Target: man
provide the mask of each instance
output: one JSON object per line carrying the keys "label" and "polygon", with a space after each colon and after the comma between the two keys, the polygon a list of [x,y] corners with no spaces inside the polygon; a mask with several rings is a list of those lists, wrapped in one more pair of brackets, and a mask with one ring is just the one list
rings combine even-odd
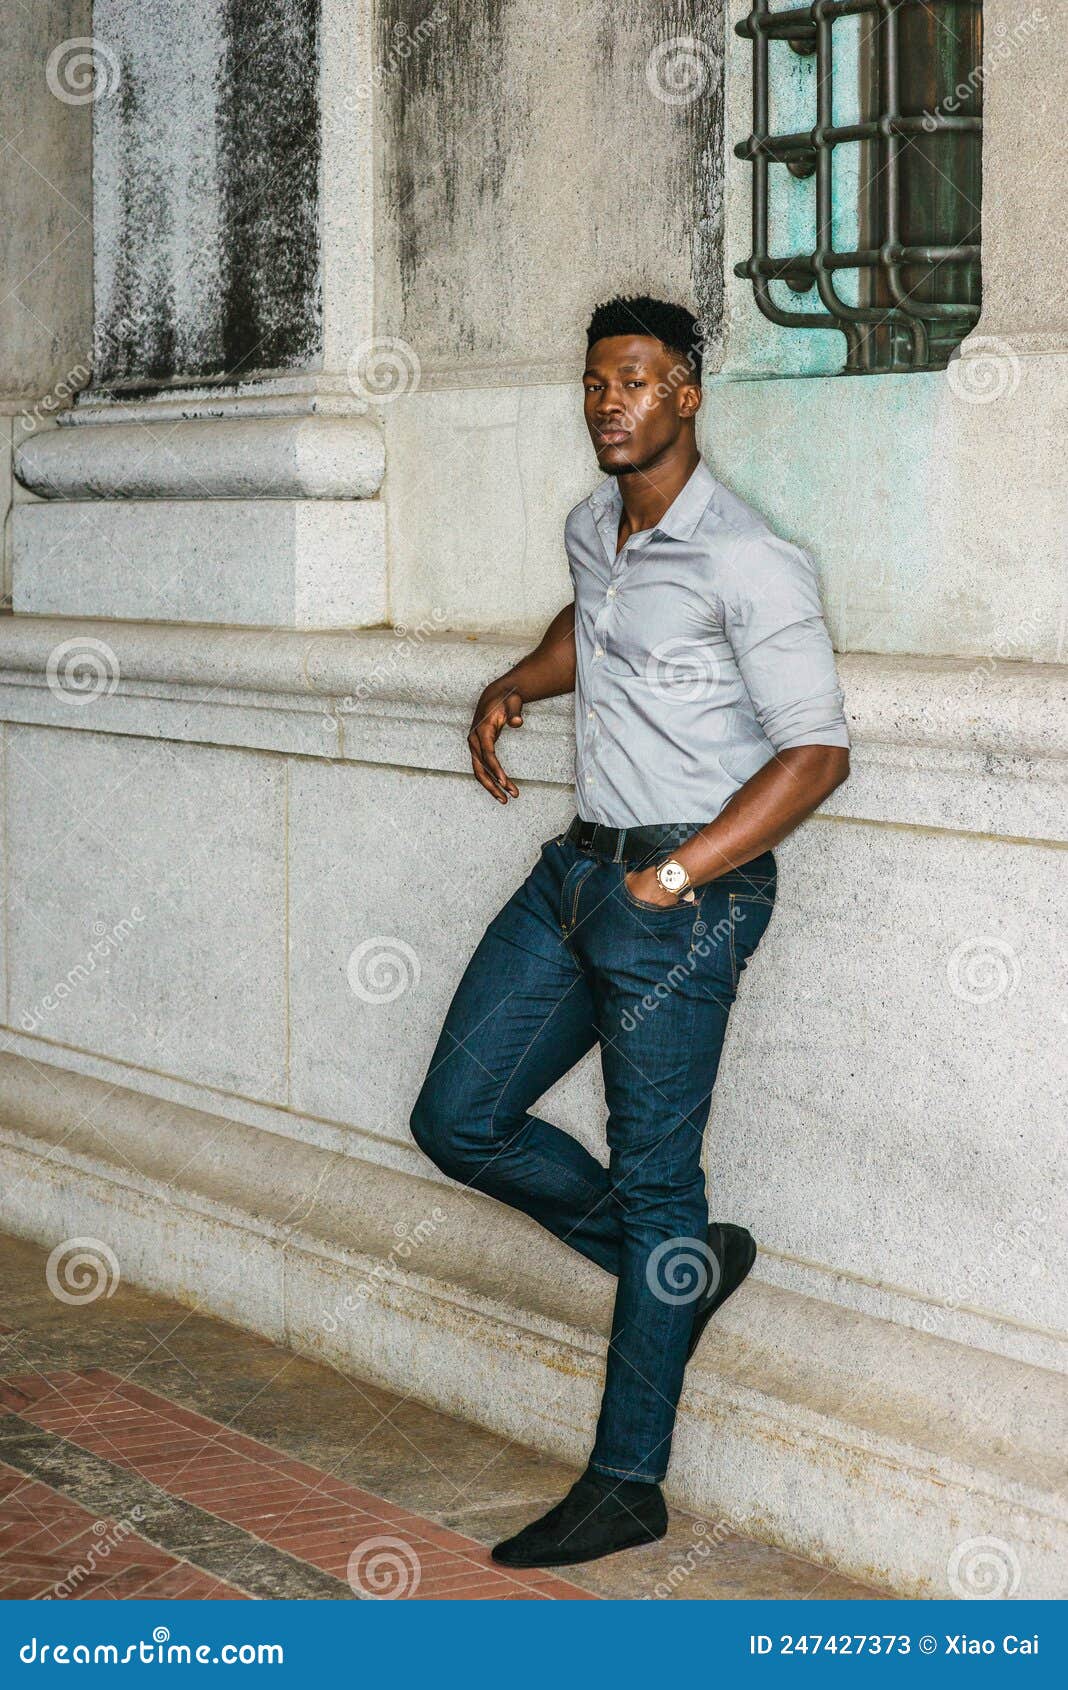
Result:
{"label": "man", "polygon": [[[416,1141],[445,1173],[526,1213],[618,1279],[602,1404],[589,1467],[560,1504],[492,1551],[497,1561],[521,1567],[571,1564],[664,1536],[668,1522],[662,1490],[685,1365],[710,1317],[750,1271],[757,1247],[744,1227],[708,1222],[700,1149],[727,1022],[740,974],[771,918],[777,872],[772,850],[847,777],[849,740],[812,562],[711,476],[696,447],[695,419],[702,400],[699,327],[686,309],[642,297],[614,300],[594,311],[588,334],[584,416],[605,481],[567,517],[564,537],[575,594],[535,650],[482,693],[468,740],[476,779],[502,805],[518,791],[496,755],[498,736],[534,701],[575,690],[577,817],[565,833],[543,846],[539,863],[488,927],[457,989],[410,1123]],[[528,1111],[595,1043],[599,1045],[608,1111],[608,1169],[571,1137]]]}

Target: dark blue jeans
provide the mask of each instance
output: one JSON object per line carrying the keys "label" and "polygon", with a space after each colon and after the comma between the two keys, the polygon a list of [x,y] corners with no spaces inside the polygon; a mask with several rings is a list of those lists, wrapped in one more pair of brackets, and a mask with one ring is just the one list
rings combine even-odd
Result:
{"label": "dark blue jeans", "polygon": [[[542,845],[540,859],[482,937],[455,994],[410,1123],[416,1142],[446,1175],[525,1212],[618,1279],[604,1390],[591,1463],[606,1473],[650,1482],[664,1477],[697,1299],[714,1271],[706,1244],[708,1218],[700,1149],[729,1014],[741,972],[769,923],[775,894],[775,861],[771,852],[699,889],[697,904],[662,908],[636,901],[624,883],[626,865],[594,856],[561,837]],[[606,1168],[575,1139],[528,1110],[597,1042],[608,1108]]]}

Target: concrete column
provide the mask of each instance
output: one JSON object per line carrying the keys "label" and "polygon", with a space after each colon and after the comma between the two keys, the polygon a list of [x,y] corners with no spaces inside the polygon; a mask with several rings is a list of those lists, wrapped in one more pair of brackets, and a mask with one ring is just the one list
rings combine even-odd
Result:
{"label": "concrete column", "polygon": [[37,5],[10,7],[5,13],[5,98],[0,128],[5,146],[0,185],[0,528],[3,534],[3,606],[10,607],[10,511],[14,491],[11,470],[12,445],[46,425],[88,378],[90,365],[91,265],[90,179],[92,72],[83,50],[90,27],[90,0],[38,0]]}
{"label": "concrete column", "polygon": [[178,8],[159,0],[95,0],[94,51],[108,73],[93,106],[94,319],[92,380],[63,426],[21,447],[16,473],[40,499],[18,510],[14,538],[15,611],[83,616],[315,627],[368,625],[385,619],[384,523],[376,495],[385,464],[374,400],[384,375],[373,333],[372,104],[372,0],[192,0]]}
{"label": "concrete column", "polygon": [[993,338],[1004,342],[1004,357],[1068,352],[1068,292],[1065,287],[1065,251],[1068,244],[1068,201],[1063,190],[1068,170],[1068,141],[1062,116],[1068,99],[1068,64],[1057,29],[1055,0],[1020,7],[1018,0],[984,0],[983,122],[983,305],[981,321],[962,349],[965,356],[991,355]]}

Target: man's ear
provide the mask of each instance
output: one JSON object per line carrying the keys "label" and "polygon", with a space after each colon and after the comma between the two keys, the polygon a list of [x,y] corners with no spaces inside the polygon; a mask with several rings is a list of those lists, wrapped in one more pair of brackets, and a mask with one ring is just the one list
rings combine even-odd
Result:
{"label": "man's ear", "polygon": [[694,384],[688,384],[678,390],[679,399],[678,414],[685,419],[693,418],[701,407],[702,399],[702,391],[700,387]]}

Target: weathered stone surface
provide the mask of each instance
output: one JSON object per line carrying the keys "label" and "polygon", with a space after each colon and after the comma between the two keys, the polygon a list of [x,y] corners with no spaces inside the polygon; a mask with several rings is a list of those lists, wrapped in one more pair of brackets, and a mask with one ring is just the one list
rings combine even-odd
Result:
{"label": "weathered stone surface", "polygon": [[[225,1120],[8,1056],[0,1058],[0,1219],[8,1229],[46,1244],[84,1235],[121,1240],[123,1273],[355,1373],[572,1460],[584,1458],[592,1432],[610,1316],[611,1280],[525,1219],[485,1198]],[[1064,1595],[1064,1381],[1045,1371],[777,1289],[755,1276],[722,1313],[687,1373],[668,1491],[678,1503],[723,1514],[737,1528],[914,1597],[944,1595],[953,1552],[970,1538],[997,1536],[1020,1598]]]}
{"label": "weathered stone surface", "polygon": [[98,59],[94,68],[86,52],[92,6],[89,0],[35,0],[34,5],[7,7],[4,17],[4,147],[0,219],[0,398],[16,399],[31,411],[59,385],[67,389],[63,402],[89,379],[91,331],[91,91],[107,84],[109,66]]}
{"label": "weathered stone surface", "polygon": [[372,497],[380,485],[384,466],[383,440],[375,424],[367,418],[266,417],[235,420],[183,420],[161,429],[146,418],[145,423],[84,424],[51,430],[26,442],[15,455],[18,478],[35,493],[47,499],[178,498],[194,493],[200,498],[350,499]]}
{"label": "weathered stone surface", "polygon": [[243,0],[206,0],[181,8],[123,0],[97,0],[93,25],[120,65],[117,89],[95,107],[94,137],[96,322],[94,364],[96,383],[160,381],[171,377],[305,367],[321,352],[321,291],[318,213],[319,151],[318,0],[275,0],[251,6]]}
{"label": "weathered stone surface", "polygon": [[275,760],[246,753],[33,728],[8,729],[8,983],[11,1024],[52,1044],[102,1050],[136,1066],[193,1078],[276,1102],[286,1096],[284,856],[278,851],[285,820],[285,769]]}
{"label": "weathered stone surface", "polygon": [[321,628],[373,625],[386,619],[384,511],[376,500],[288,499],[173,500],[159,497],[146,500],[81,501],[26,504],[15,511],[14,603],[18,613],[241,624],[260,627]]}
{"label": "weathered stone surface", "polygon": [[622,9],[606,0],[557,0],[532,6],[520,0],[392,0],[378,9],[377,80],[383,132],[377,215],[383,231],[378,260],[382,296],[378,332],[405,338],[430,370],[452,370],[466,383],[474,370],[504,372],[579,369],[586,321],[598,298],[639,291],[695,301],[714,336],[720,311],[722,0],[646,0]]}

